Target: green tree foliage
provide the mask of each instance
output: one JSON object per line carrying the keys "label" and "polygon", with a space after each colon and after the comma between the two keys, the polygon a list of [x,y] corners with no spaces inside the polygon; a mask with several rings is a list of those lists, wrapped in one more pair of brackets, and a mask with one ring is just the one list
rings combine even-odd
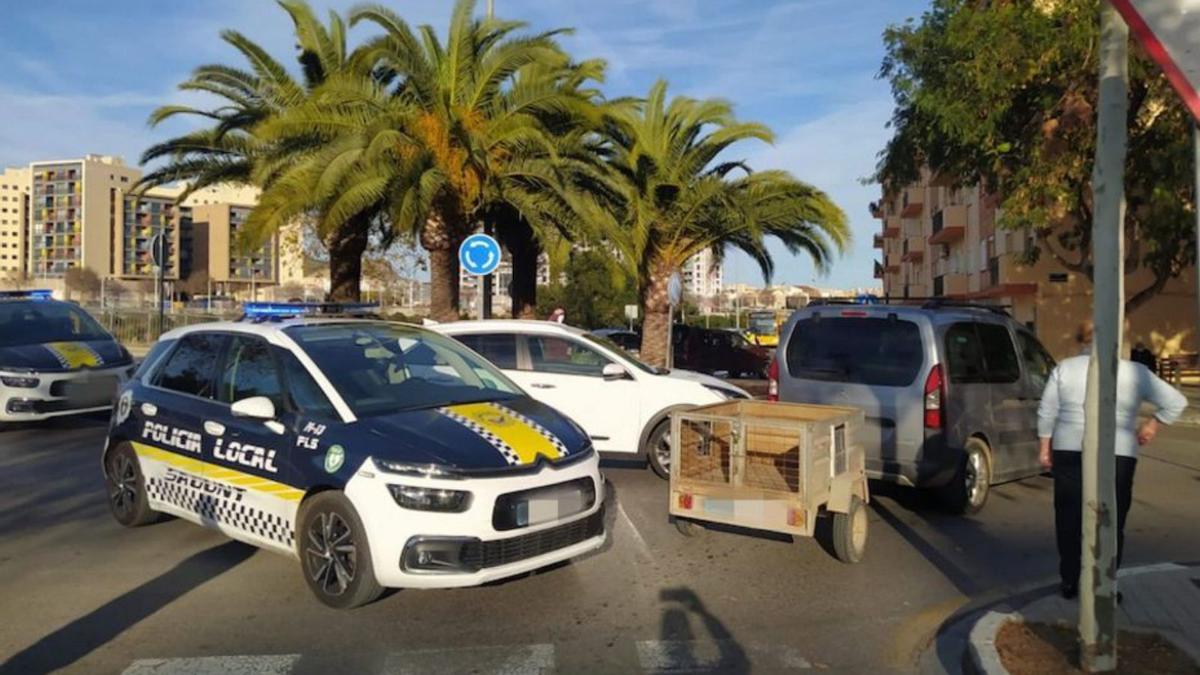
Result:
{"label": "green tree foliage", "polygon": [[564,309],[567,323],[574,326],[590,329],[628,326],[624,311],[625,305],[637,304],[637,294],[634,285],[628,282],[619,271],[614,269],[610,257],[597,250],[575,251],[564,268],[565,283],[539,287],[537,298],[536,318],[547,319],[554,309],[560,307]]}
{"label": "green tree foliage", "polygon": [[669,312],[668,282],[690,257],[710,248],[720,260],[727,246],[742,250],[758,263],[766,279],[772,275],[774,263],[765,241],[772,236],[782,242],[790,253],[807,252],[819,269],[824,269],[852,238],[843,213],[823,192],[779,170],[753,172],[741,161],[718,161],[723,152],[739,141],[773,141],[771,130],[760,124],[737,121],[728,102],[675,97],[668,102],[665,81],[654,83],[644,103],[610,112],[606,133],[611,145],[610,174],[604,189],[613,199],[590,215],[605,226],[604,230],[628,276],[638,280],[638,295],[644,321],[641,355],[650,365],[666,365]]}
{"label": "green tree foliage", "polygon": [[[980,3],[966,0],[936,0],[920,21],[890,27],[884,34],[887,52],[879,76],[890,81],[896,105],[892,123],[894,134],[880,158],[876,177],[890,190],[916,180],[923,165],[962,184],[979,183],[1002,198],[1000,227],[1026,229],[1036,238],[1030,256],[1051,255],[1068,269],[1091,276],[1092,171],[1096,132],[1098,9],[1096,0]],[[1194,205],[1189,117],[1155,64],[1131,45],[1126,186],[1126,273],[1143,266],[1154,274],[1152,283],[1131,290],[1126,309],[1133,309],[1162,289],[1166,282],[1195,261]]]}

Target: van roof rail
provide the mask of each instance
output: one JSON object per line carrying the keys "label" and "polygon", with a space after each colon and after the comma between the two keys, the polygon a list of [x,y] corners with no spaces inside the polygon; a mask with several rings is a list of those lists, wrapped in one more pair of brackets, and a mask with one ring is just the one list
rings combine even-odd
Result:
{"label": "van roof rail", "polygon": [[837,305],[893,305],[918,307],[922,309],[939,309],[943,308],[968,309],[976,309],[1006,316],[1010,315],[1008,305],[989,303],[974,302],[943,297],[909,297],[905,298],[887,297],[872,297],[866,298],[820,298],[811,300],[808,306]]}

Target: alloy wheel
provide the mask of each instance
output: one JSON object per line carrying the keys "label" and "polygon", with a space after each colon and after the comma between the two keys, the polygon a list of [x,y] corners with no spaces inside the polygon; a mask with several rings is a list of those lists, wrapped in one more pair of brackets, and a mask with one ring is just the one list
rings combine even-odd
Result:
{"label": "alloy wheel", "polygon": [[312,581],[319,586],[324,593],[334,596],[343,595],[354,580],[357,569],[357,552],[351,528],[341,516],[333,512],[326,512],[317,515],[308,529],[306,555]]}
{"label": "alloy wheel", "polygon": [[655,455],[659,464],[665,471],[669,472],[671,460],[671,433],[668,428],[659,438],[654,448]]}
{"label": "alloy wheel", "polygon": [[123,517],[129,517],[132,513],[136,506],[137,492],[137,472],[132,459],[127,454],[118,454],[110,467],[109,476],[110,487],[109,492],[111,501],[115,511]]}
{"label": "alloy wheel", "polygon": [[986,489],[982,483],[983,477],[986,473],[986,469],[983,465],[985,460],[981,452],[970,452],[968,456],[964,479],[969,501],[972,505],[979,505]]}

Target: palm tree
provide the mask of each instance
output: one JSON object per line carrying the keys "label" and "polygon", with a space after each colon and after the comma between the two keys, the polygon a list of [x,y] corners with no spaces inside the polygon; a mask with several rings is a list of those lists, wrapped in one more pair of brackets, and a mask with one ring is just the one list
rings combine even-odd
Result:
{"label": "palm tree", "polygon": [[[457,247],[490,211],[499,212],[501,203],[514,207],[530,222],[562,213],[564,203],[547,187],[560,184],[561,178],[546,159],[557,157],[554,121],[565,122],[587,118],[592,102],[586,90],[557,86],[553,77],[535,75],[534,68],[551,72],[569,67],[570,60],[553,39],[561,30],[514,38],[525,23],[474,18],[475,0],[457,0],[444,44],[431,26],[421,26],[418,36],[397,14],[378,4],[351,10],[351,25],[369,21],[381,27],[386,34],[363,45],[362,52],[378,56],[378,66],[398,76],[392,95],[411,109],[411,118],[395,132],[421,149],[415,154],[405,151],[405,161],[391,168],[392,177],[359,175],[371,185],[393,187],[387,210],[397,227],[416,233],[429,255],[431,283],[431,315],[438,320],[456,319],[459,311]],[[364,187],[360,207],[383,193]],[[395,180],[397,174],[406,175],[409,181]]]}
{"label": "palm tree", "polygon": [[792,253],[807,252],[818,269],[825,270],[835,250],[841,252],[851,239],[844,214],[823,192],[781,171],[752,172],[741,162],[716,162],[718,156],[732,144],[749,140],[772,141],[772,133],[764,125],[736,121],[728,102],[677,97],[667,103],[665,81],[654,83],[643,105],[614,111],[607,129],[612,155],[610,162],[619,203],[593,201],[592,218],[608,218],[607,238],[630,277],[638,280],[639,298],[644,319],[641,357],[654,365],[666,365],[669,312],[668,281],[691,256],[710,248],[720,261],[727,247],[740,249],[756,261],[768,281],[775,265],[765,242],[774,236]]}
{"label": "palm tree", "polygon": [[[190,78],[179,85],[180,90],[206,92],[223,100],[219,106],[208,110],[182,105],[162,106],[151,114],[150,123],[155,126],[177,116],[198,117],[211,121],[212,125],[149,147],[140,160],[144,164],[164,158],[166,164],[147,173],[138,184],[139,189],[186,180],[188,189],[177,198],[182,201],[194,190],[226,182],[267,188],[300,153],[312,150],[307,146],[282,147],[266,145],[257,129],[263,124],[305,102],[314,90],[336,74],[357,70],[365,78],[371,65],[353,59],[346,46],[346,23],[335,13],[330,11],[328,27],[321,23],[305,0],[277,0],[293,21],[301,79],[295,78],[287,68],[258,45],[235,30],[222,31],[221,37],[247,60],[249,70],[218,64],[203,65],[195,69]],[[331,299],[357,299],[361,267],[361,254],[366,250],[368,223],[362,220],[344,223],[323,233],[330,247]],[[274,220],[269,227],[256,226],[240,237],[239,244],[246,248],[256,248],[284,222]],[[307,202],[306,206],[320,212],[323,205]],[[255,223],[262,223],[262,215],[252,214]]]}

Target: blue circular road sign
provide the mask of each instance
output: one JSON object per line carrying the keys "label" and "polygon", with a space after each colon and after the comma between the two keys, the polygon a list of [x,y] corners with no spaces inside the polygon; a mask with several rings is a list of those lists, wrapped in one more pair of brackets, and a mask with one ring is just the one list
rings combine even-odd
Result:
{"label": "blue circular road sign", "polygon": [[495,238],[486,234],[473,234],[466,238],[460,246],[459,253],[459,260],[462,267],[468,274],[479,276],[488,275],[495,271],[501,262],[501,252],[499,244]]}

